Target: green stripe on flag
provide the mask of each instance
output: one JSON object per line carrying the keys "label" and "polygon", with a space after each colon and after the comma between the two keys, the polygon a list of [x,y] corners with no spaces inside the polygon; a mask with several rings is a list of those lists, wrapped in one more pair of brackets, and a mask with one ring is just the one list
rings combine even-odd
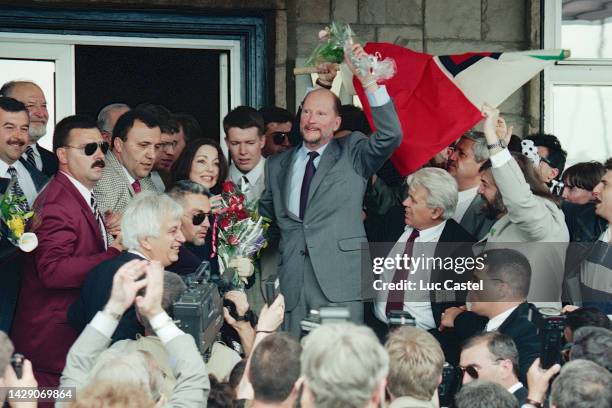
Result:
{"label": "green stripe on flag", "polygon": [[564,54],[564,50],[563,50],[557,55],[529,55],[529,56],[543,60],[558,60],[556,61],[564,60],[565,58]]}

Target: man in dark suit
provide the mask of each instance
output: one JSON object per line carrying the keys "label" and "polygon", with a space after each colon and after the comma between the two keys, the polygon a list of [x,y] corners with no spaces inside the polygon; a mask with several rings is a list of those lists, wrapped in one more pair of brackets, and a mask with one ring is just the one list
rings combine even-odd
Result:
{"label": "man in dark suit", "polygon": [[57,173],[58,167],[58,160],[55,154],[40,146],[38,142],[46,133],[49,116],[46,99],[42,90],[38,85],[30,81],[11,81],[4,84],[0,90],[0,96],[7,96],[16,99],[25,104],[30,118],[29,137],[29,144],[22,154],[22,159],[50,178]]}
{"label": "man in dark suit", "polygon": [[[327,89],[317,89],[306,95],[300,119],[300,129],[304,140],[299,146],[272,156],[266,161],[265,176],[265,189],[259,204],[260,214],[273,220],[280,231],[279,253],[281,258],[278,271],[280,286],[286,302],[285,327],[294,335],[300,335],[300,321],[308,314],[310,309],[333,303],[348,307],[354,321],[361,322],[363,317],[361,270],[361,245],[367,242],[361,216],[363,197],[367,181],[400,144],[402,136],[401,128],[392,102],[383,86],[379,87],[373,78],[361,76],[347,59],[349,66],[365,88],[371,105],[373,118],[378,130],[368,138],[357,131],[341,139],[333,139],[334,133],[340,126],[340,99]],[[358,58],[366,57],[365,51],[356,44],[353,51]]]}
{"label": "man in dark suit", "polygon": [[76,331],[69,327],[66,320],[66,309],[76,298],[88,272],[101,262],[118,255],[122,248],[119,240],[109,246],[105,239],[106,232],[92,192],[94,184],[100,179],[105,164],[104,153],[109,147],[103,141],[94,121],[82,116],[69,116],[58,123],[54,136],[54,150],[59,158],[60,170],[34,203],[35,218],[32,230],[37,235],[39,243],[35,251],[25,259],[23,281],[11,335],[17,350],[31,360],[40,386],[57,387],[68,350],[77,337]]}
{"label": "man in dark suit", "polygon": [[[486,251],[481,255],[484,261],[484,267],[473,271],[473,282],[482,282],[483,288],[469,292],[468,299],[471,303],[471,311],[466,311],[466,307],[445,309],[441,325],[441,335],[445,337],[450,336],[452,344],[460,344],[474,335],[484,332],[498,331],[511,337],[515,343],[519,354],[518,378],[524,383],[527,371],[534,360],[540,355],[540,340],[536,327],[530,320],[532,313],[536,313],[526,301],[531,279],[531,267],[526,257],[516,250],[506,249],[492,249]],[[454,352],[451,347],[446,347],[445,354],[449,363],[455,363]]]}
{"label": "man in dark suit", "polygon": [[463,346],[459,366],[462,372],[462,383],[466,384],[477,379],[491,381],[500,384],[516,397],[520,406],[524,403],[528,395],[528,390],[518,379],[519,354],[515,344],[511,337],[496,331],[485,333],[471,337]]}
{"label": "man in dark suit", "polygon": [[[164,268],[177,261],[180,247],[186,241],[181,229],[181,222],[184,212],[182,206],[165,194],[160,194],[153,192],[142,192],[134,197],[125,209],[121,222],[123,245],[128,249],[112,259],[107,260],[96,267],[88,274],[78,298],[70,307],[68,313],[68,321],[78,332],[82,331],[98,312],[102,310],[110,296],[114,275],[122,265],[134,259],[143,259],[159,261]],[[122,317],[118,327],[113,336],[113,340],[130,339],[135,339],[137,334],[143,333],[143,328],[137,320],[133,305]]]}
{"label": "man in dark suit", "polygon": [[[410,175],[407,180],[409,186],[408,197],[403,203],[405,210],[404,220],[406,227],[386,259],[396,259],[398,255],[414,259],[424,255],[433,259],[462,258],[471,257],[471,245],[476,239],[451,218],[457,202],[457,183],[445,170],[431,167],[422,169]],[[386,283],[397,283],[407,280],[415,283],[417,290],[389,290],[380,285],[374,287],[378,292],[374,313],[382,322],[387,323],[388,314],[392,311],[408,311],[416,320],[417,326],[429,331],[439,326],[442,312],[450,306],[464,304],[467,291],[453,290],[444,288],[444,282],[459,283],[469,281],[470,271],[459,267],[448,269],[434,262],[432,266],[406,268],[396,263],[390,268],[380,271],[382,281]],[[425,284],[441,285],[439,290],[420,290],[421,282]]]}
{"label": "man in dark suit", "polygon": [[[47,182],[47,177],[26,162],[19,161],[28,141],[28,126],[29,120],[26,108],[24,104],[12,98],[6,97],[0,97],[0,195],[3,195],[9,187],[14,195],[24,197],[28,200],[23,205],[23,211],[30,209],[37,195]],[[16,245],[8,240],[7,236],[9,232],[8,225],[0,219],[0,269],[2,273],[2,285],[0,285],[0,330],[9,333],[13,318],[19,290],[23,257],[22,252],[18,251]]]}

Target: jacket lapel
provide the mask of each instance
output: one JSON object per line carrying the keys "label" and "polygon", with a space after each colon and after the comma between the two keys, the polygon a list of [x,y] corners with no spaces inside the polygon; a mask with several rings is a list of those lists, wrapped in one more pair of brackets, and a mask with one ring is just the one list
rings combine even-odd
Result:
{"label": "jacket lapel", "polygon": [[339,154],[339,150],[338,142],[334,139],[332,139],[327,147],[324,152],[321,158],[315,174],[311,183],[309,190],[308,198],[308,202],[307,207],[311,202],[312,198],[325,176],[334,165],[337,161]]}
{"label": "jacket lapel", "polygon": [[122,164],[118,160],[113,152],[110,149],[105,156],[106,167],[107,165],[115,174],[114,178],[118,183],[122,183],[126,187],[117,186],[117,191],[121,191],[124,187],[129,191],[130,197],[133,197],[135,193],[126,175]]}
{"label": "jacket lapel", "polygon": [[293,169],[293,165],[295,156],[298,149],[302,146],[296,146],[286,153],[279,163],[279,181],[281,197],[283,197],[283,203],[284,209],[287,215],[293,219],[300,221],[295,215],[290,213],[288,209],[289,207],[289,194],[290,190],[291,176]]}

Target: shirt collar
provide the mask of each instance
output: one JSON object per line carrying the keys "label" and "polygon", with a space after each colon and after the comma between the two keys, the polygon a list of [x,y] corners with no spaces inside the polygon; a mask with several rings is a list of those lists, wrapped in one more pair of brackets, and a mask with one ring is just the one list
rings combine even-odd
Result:
{"label": "shirt collar", "polygon": [[29,145],[32,149],[34,153],[35,156],[40,157],[40,153],[37,146],[37,143],[32,143],[34,144]]}
{"label": "shirt collar", "polygon": [[470,200],[470,201],[476,196],[479,186],[475,186],[475,187],[462,191],[458,191],[458,201],[460,202]]}
{"label": "shirt collar", "polygon": [[[433,242],[438,241],[446,224],[446,220],[441,223],[432,227],[419,231],[419,236],[416,241],[421,242]],[[414,229],[410,226],[406,224],[405,231],[411,231]]]}
{"label": "shirt collar", "polygon": [[129,249],[127,252],[134,254],[144,259],[149,260],[151,259],[140,252],[136,249]]}
{"label": "shirt collar", "polygon": [[247,173],[242,173],[233,162],[230,166],[230,178],[235,184],[239,184],[240,180],[245,175],[251,185],[255,183],[261,176],[264,171],[265,159],[262,155],[259,161],[256,166]]}
{"label": "shirt collar", "polygon": [[136,181],[131,175],[125,166],[124,167],[122,163],[121,166],[125,173],[129,183],[131,185]]}
{"label": "shirt collar", "polygon": [[8,178],[8,176],[5,176],[8,171],[8,167],[9,169],[10,165],[0,159],[0,177],[3,177]]}
{"label": "shirt collar", "polygon": [[[311,150],[306,148],[305,144],[303,142],[302,145],[298,150],[298,155],[303,158],[307,158],[308,154]],[[319,153],[319,158],[322,156],[325,150],[329,144],[329,142],[324,145],[320,147],[315,151]]]}
{"label": "shirt collar", "polygon": [[517,382],[509,388],[508,387],[508,391],[512,394],[524,386],[523,385],[521,382]]}
{"label": "shirt collar", "polygon": [[67,177],[83,197],[85,200],[87,204],[91,206],[91,196],[92,192],[80,182],[67,173],[63,171],[59,171]]}
{"label": "shirt collar", "polygon": [[607,243],[610,242],[610,238],[611,231],[609,227],[604,231],[603,231],[599,238],[599,240]]}
{"label": "shirt collar", "polygon": [[7,174],[9,167],[11,167],[15,168],[17,172],[19,177],[23,177],[25,174],[29,174],[28,170],[25,167],[22,163],[18,160],[9,165],[10,164],[8,164],[2,160],[0,160],[0,177],[10,178],[10,175]]}
{"label": "shirt collar", "polygon": [[486,328],[486,332],[496,331],[510,315],[518,306],[515,306],[505,311],[490,319],[487,323]]}

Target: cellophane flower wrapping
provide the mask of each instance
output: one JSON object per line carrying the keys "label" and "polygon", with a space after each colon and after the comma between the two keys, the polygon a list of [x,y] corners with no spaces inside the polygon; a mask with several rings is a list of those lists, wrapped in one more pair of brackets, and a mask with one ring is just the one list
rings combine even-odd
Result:
{"label": "cellophane flower wrapping", "polygon": [[389,79],[394,76],[397,71],[396,62],[391,58],[384,58],[378,53],[362,58],[358,58],[353,55],[351,48],[355,41],[355,36],[352,30],[348,24],[332,22],[330,26],[326,27],[318,33],[319,43],[306,61],[306,66],[316,66],[322,63],[335,63],[339,64],[343,62],[345,53],[347,53],[353,64],[359,71],[360,75],[364,77],[369,76],[377,81],[383,81]]}
{"label": "cellophane flower wrapping", "polygon": [[232,275],[230,284],[233,289],[244,289],[244,283],[240,278],[237,271],[229,266],[232,260],[242,257],[247,258],[253,263],[260,257],[260,251],[267,246],[266,234],[270,221],[259,215],[256,203],[249,203],[239,188],[232,181],[226,181],[223,185],[223,189],[221,194],[222,200],[217,218],[218,232],[218,254],[220,262],[221,274],[227,276],[228,272]]}
{"label": "cellophane flower wrapping", "polygon": [[10,181],[3,195],[0,195],[0,218],[4,224],[0,229],[0,238],[5,238],[15,246],[19,246],[19,241],[23,234],[25,233],[28,221],[34,214],[32,211],[24,211],[22,207],[23,203],[28,201],[25,196],[18,197],[12,192],[13,181]]}

